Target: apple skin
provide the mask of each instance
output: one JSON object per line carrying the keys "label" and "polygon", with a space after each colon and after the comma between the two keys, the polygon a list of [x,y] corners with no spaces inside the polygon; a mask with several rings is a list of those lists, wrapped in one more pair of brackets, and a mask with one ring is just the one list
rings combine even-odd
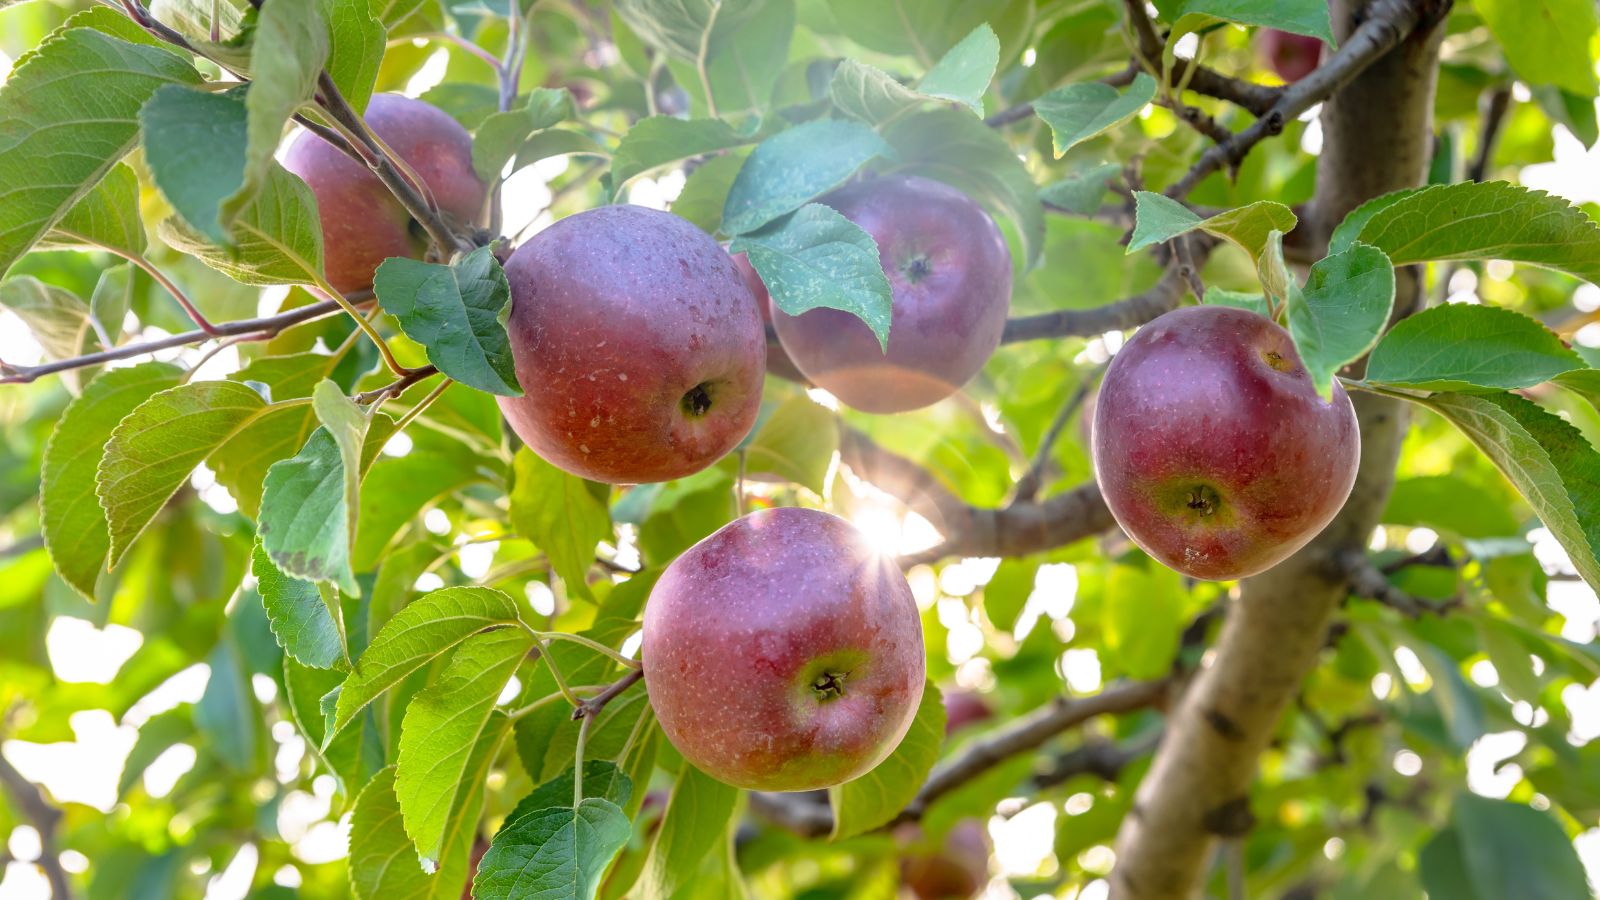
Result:
{"label": "apple skin", "polygon": [[[735,265],[756,302],[764,324],[768,326],[772,325],[772,306],[767,288],[744,253],[732,255]],[[767,350],[767,372],[792,381],[805,382],[806,378],[779,343],[769,342]]]}
{"label": "apple skin", "polygon": [[1272,29],[1264,29],[1257,38],[1260,55],[1267,66],[1287,83],[1294,83],[1304,78],[1319,66],[1324,44],[1318,38]]}
{"label": "apple skin", "polygon": [[[374,270],[387,257],[421,258],[428,247],[428,236],[375,174],[319,137],[303,130],[292,142],[282,157],[283,166],[306,182],[316,197],[324,239],[325,274],[331,286],[347,294],[372,287]],[[475,223],[485,202],[486,189],[473,170],[471,137],[459,123],[428,103],[394,94],[377,94],[372,97],[363,118],[374,133],[417,173],[432,193],[441,210],[462,224]]]}
{"label": "apple skin", "polygon": [[875,240],[894,295],[887,355],[865,323],[850,313],[833,309],[815,309],[793,317],[773,308],[774,329],[784,349],[807,378],[852,408],[870,413],[892,413],[924,408],[956,392],[982,368],[999,343],[1010,306],[1012,266],[1009,248],[992,218],[970,198],[946,184],[915,176],[896,176],[851,184],[821,200],[867,231]]}
{"label": "apple skin", "polygon": [[861,775],[886,758],[904,737],[915,715],[925,684],[925,660],[920,618],[908,583],[892,560],[875,552],[853,525],[828,513],[801,508],[776,508],[748,514],[704,539],[668,566],[653,589],[644,614],[641,654],[648,696],[665,734],[686,760],[712,777],[745,789],[803,792],[838,784]]}
{"label": "apple skin", "polygon": [[560,220],[517,249],[504,265],[514,299],[507,327],[522,397],[498,397],[499,406],[517,434],[542,458],[575,475],[610,483],[664,482],[700,471],[730,451],[750,432],[759,411],[765,361],[765,334],[757,308],[730,258],[711,237],[679,216],[638,206],[618,205],[595,208]]}
{"label": "apple skin", "polygon": [[1166,566],[1201,580],[1231,580],[1264,571],[1303,546],[1329,523],[1350,494],[1360,458],[1360,435],[1354,409],[1343,387],[1335,381],[1330,402],[1320,399],[1287,331],[1258,314],[1234,308],[1199,305],[1168,312],[1140,329],[1115,356],[1102,381],[1094,420],[1092,457],[1102,493],[1117,522],[1134,542]]}

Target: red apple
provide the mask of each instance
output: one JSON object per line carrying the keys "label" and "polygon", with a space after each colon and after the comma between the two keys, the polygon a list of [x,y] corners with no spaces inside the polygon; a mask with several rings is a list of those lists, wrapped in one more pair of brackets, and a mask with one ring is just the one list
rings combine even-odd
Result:
{"label": "red apple", "polygon": [[[731,256],[755,302],[765,325],[772,325],[772,317],[770,297],[765,284],[748,260],[747,256],[741,253]],[[805,377],[779,343],[769,343],[767,350],[767,370],[773,374],[792,381],[805,381]]]}
{"label": "red apple", "polygon": [[951,734],[965,727],[991,719],[993,715],[993,711],[981,695],[970,691],[960,690],[952,690],[944,693],[943,698],[946,714],[946,735]]}
{"label": "red apple", "polygon": [[1101,385],[1093,428],[1094,465],[1101,490],[1113,515],[1131,539],[1160,562],[1191,577],[1214,580],[1236,579],[1265,570],[1300,548],[1325,527],[1350,495],[1360,455],[1360,436],[1353,407],[1343,387],[1335,382],[1329,402],[1319,397],[1287,331],[1258,314],[1234,308],[1201,306],[1171,311],[1140,329],[1114,358]]}
{"label": "red apple", "polygon": [[[428,235],[372,171],[311,132],[300,132],[283,155],[282,165],[305,181],[316,197],[324,241],[325,276],[334,288],[345,293],[371,288],[375,269],[386,257],[422,257],[428,246]],[[461,224],[473,224],[480,214],[487,190],[473,170],[471,137],[459,123],[430,104],[392,93],[373,95],[363,118],[373,132],[424,181],[441,210]]]}
{"label": "red apple", "polygon": [[642,656],[648,697],[667,737],[688,761],[711,776],[743,788],[774,791],[814,790],[851,780],[874,767],[892,752],[908,731],[924,688],[925,666],[920,618],[908,584],[893,561],[875,552],[856,528],[838,517],[811,509],[779,508],[756,512],[734,521],[686,551],[666,569],[652,591],[644,614]]}
{"label": "red apple", "polygon": [[591,209],[559,221],[516,250],[504,266],[514,299],[507,326],[523,397],[499,397],[500,408],[518,435],[541,457],[564,470],[599,482],[626,483],[664,481],[699,472],[733,449],[751,429],[759,411],[765,356],[765,333],[755,304],[727,253],[705,233],[679,216],[642,207],[621,205]]}
{"label": "red apple", "polygon": [[956,392],[981,369],[999,343],[1009,309],[1012,281],[1011,255],[1000,230],[985,211],[964,194],[947,185],[921,177],[895,176],[849,185],[821,200],[866,230],[875,240],[894,295],[887,355],[871,331],[857,316],[835,309],[815,309],[794,317],[773,309],[775,330],[787,354],[810,380],[853,408],[872,413],[902,412],[928,406]]}
{"label": "red apple", "polygon": [[958,822],[952,827],[941,848],[917,850],[903,853],[901,859],[901,881],[918,900],[964,900],[979,893],[988,882],[989,872],[990,841],[982,823],[973,817]]}
{"label": "red apple", "polygon": [[1319,38],[1272,29],[1264,29],[1257,35],[1257,46],[1264,63],[1287,83],[1294,83],[1304,78],[1319,66],[1324,44]]}

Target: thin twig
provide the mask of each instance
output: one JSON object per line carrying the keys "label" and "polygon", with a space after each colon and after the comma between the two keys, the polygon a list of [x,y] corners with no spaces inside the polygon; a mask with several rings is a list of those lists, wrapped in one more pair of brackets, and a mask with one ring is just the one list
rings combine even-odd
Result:
{"label": "thin twig", "polygon": [[[1193,92],[1229,102],[1258,116],[1262,115],[1279,101],[1285,89],[1263,85],[1224,75],[1198,64],[1190,64],[1182,74],[1175,69],[1169,74],[1174,80],[1168,85],[1174,87],[1182,86]],[[1156,31],[1145,9],[1143,0],[1127,0],[1128,23],[1137,42],[1136,51],[1149,71],[1162,72],[1161,61],[1166,41]]]}
{"label": "thin twig", "polygon": [[62,812],[49,802],[41,789],[27,779],[0,753],[0,784],[11,797],[13,802],[39,834],[40,852],[37,863],[48,881],[54,900],[70,900],[74,895],[68,874],[61,864],[58,843],[58,830],[63,817]]}
{"label": "thin twig", "polygon": [[394,382],[379,388],[356,394],[353,398],[356,403],[364,405],[386,400],[399,395],[416,383],[438,373],[438,369],[431,364],[409,370]]}
{"label": "thin twig", "polygon": [[1082,381],[1063,405],[1043,436],[1031,465],[1024,475],[1017,482],[1011,503],[1034,501],[1042,484],[1044,472],[1049,463],[1053,446],[1069,422],[1086,400],[1106,367],[1102,364],[1093,371],[1085,373]]}
{"label": "thin twig", "polygon": [[599,694],[578,704],[572,712],[572,719],[582,719],[596,716],[614,699],[644,677],[642,667],[636,667],[631,669]]}
{"label": "thin twig", "polygon": [[1414,596],[1394,586],[1383,573],[1368,558],[1364,550],[1351,547],[1337,557],[1336,563],[1348,580],[1352,593],[1390,607],[1413,619],[1429,614],[1442,616],[1465,605],[1464,597],[1460,594],[1444,600],[1432,600]]}

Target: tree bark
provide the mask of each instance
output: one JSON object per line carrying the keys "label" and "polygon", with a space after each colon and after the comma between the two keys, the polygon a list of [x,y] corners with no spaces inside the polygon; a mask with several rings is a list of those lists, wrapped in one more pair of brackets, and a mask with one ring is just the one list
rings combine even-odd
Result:
{"label": "tree bark", "polygon": [[[1303,678],[1317,663],[1334,612],[1348,590],[1337,559],[1350,548],[1364,548],[1389,495],[1408,416],[1395,400],[1363,394],[1354,398],[1363,441],[1360,470],[1351,497],[1333,523],[1307,547],[1274,569],[1245,581],[1226,618],[1212,664],[1200,672],[1171,715],[1164,740],[1120,830],[1111,893],[1112,900],[1180,900],[1199,896],[1217,839],[1244,835],[1254,822],[1248,797],[1259,759]],[[1349,211],[1374,196],[1423,183],[1431,149],[1431,119],[1439,38],[1436,15],[1323,105],[1324,144],[1319,161],[1314,225],[1324,235]],[[1335,0],[1330,5],[1335,31],[1341,40],[1351,34],[1367,7],[1384,0]],[[1421,272],[1408,268],[1397,273],[1396,316],[1414,311],[1421,299]]]}

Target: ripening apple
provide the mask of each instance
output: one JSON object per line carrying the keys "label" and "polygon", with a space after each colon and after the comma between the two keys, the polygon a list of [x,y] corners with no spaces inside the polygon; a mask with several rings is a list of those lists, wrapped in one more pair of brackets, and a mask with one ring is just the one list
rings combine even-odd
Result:
{"label": "ripening apple", "polygon": [[944,692],[943,699],[946,715],[946,736],[969,726],[993,719],[994,712],[982,695],[975,692],[957,689]]}
{"label": "ripening apple", "polygon": [[500,408],[516,432],[537,455],[567,471],[596,481],[626,483],[666,481],[698,472],[731,451],[751,430],[759,410],[765,362],[765,332],[753,299],[727,253],[700,229],[677,215],[637,206],[617,205],[586,210],[555,223],[518,248],[504,265],[514,301],[507,325],[522,397],[499,397]]}
{"label": "ripening apple", "polygon": [[[901,882],[917,900],[965,900],[978,894],[987,884],[989,877],[988,867],[991,848],[988,836],[981,821],[975,818],[965,818],[954,824],[939,848],[916,847],[900,851]],[[910,839],[925,843],[918,830],[913,828],[906,833]]]}
{"label": "ripening apple", "polygon": [[1267,66],[1287,83],[1294,83],[1304,78],[1319,66],[1324,43],[1317,38],[1274,29],[1264,29],[1257,34],[1258,51]]}
{"label": "ripening apple", "polygon": [[851,407],[869,413],[903,412],[928,406],[956,392],[982,368],[999,343],[1009,310],[1013,264],[1004,238],[992,218],[965,194],[940,182],[913,176],[895,176],[851,184],[821,199],[873,236],[892,289],[892,313],[887,354],[865,323],[852,314],[834,309],[814,309],[795,317],[773,309],[775,332],[790,358],[811,381]]}
{"label": "ripening apple", "polygon": [[692,547],[669,565],[653,589],[644,613],[641,655],[648,698],[665,733],[684,758],[710,776],[739,787],[772,791],[805,791],[836,785],[867,772],[890,754],[909,730],[924,689],[925,667],[920,617],[909,586],[894,561],[875,552],[855,526],[827,513],[800,507],[761,510],[734,521]]}
{"label": "ripening apple", "polygon": [[[765,325],[772,325],[772,308],[769,293],[764,283],[744,253],[731,256],[754,299]],[[769,343],[767,350],[767,370],[780,377],[796,381],[804,381],[805,377],[795,365],[781,345]]]}
{"label": "ripening apple", "polygon": [[[372,171],[311,132],[300,132],[283,155],[282,165],[305,181],[316,197],[323,235],[325,275],[333,288],[345,293],[371,288],[376,267],[387,257],[422,258],[430,241],[424,229]],[[395,94],[375,94],[363,115],[370,130],[424,181],[442,212],[464,226],[476,222],[484,205],[486,190],[473,169],[471,136],[457,121],[428,103]]]}
{"label": "ripening apple", "polygon": [[1228,307],[1198,306],[1171,311],[1141,328],[1114,357],[1100,388],[1093,429],[1094,466],[1105,501],[1127,535],[1155,559],[1185,575],[1208,580],[1231,580],[1264,571],[1303,546],[1325,527],[1343,505],[1353,486],[1360,455],[1360,435],[1353,407],[1343,387],[1335,381],[1330,401],[1319,397],[1287,331],[1256,313]]}

